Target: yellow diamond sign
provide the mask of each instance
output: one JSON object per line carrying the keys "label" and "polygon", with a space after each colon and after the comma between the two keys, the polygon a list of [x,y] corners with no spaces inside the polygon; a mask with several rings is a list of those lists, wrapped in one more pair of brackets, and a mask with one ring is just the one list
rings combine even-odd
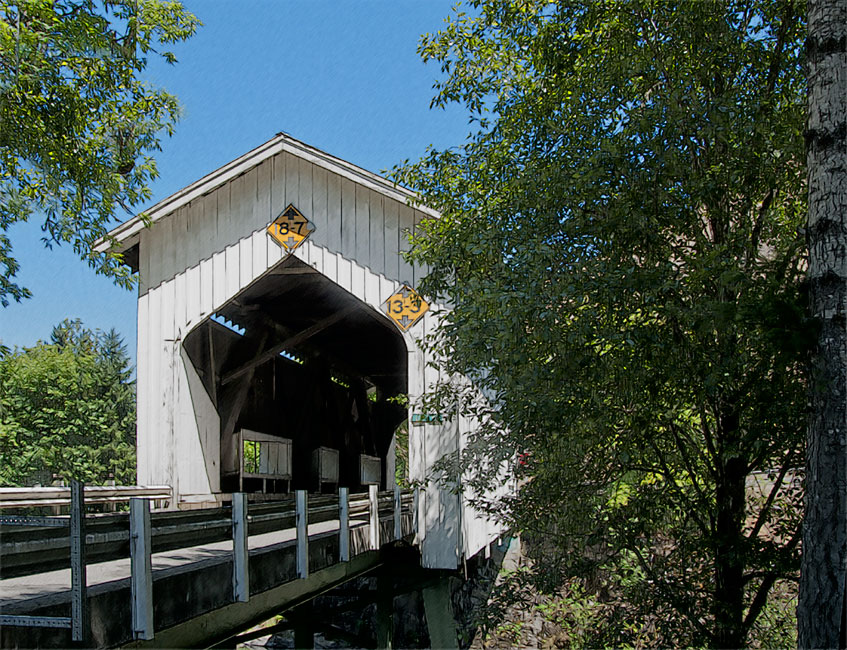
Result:
{"label": "yellow diamond sign", "polygon": [[294,251],[315,229],[314,225],[290,203],[287,208],[270,224],[267,230],[271,237],[288,252]]}
{"label": "yellow diamond sign", "polygon": [[419,294],[407,285],[403,285],[398,291],[387,299],[381,306],[382,311],[392,319],[402,331],[406,331],[412,327],[423,315],[428,309],[428,304],[423,300]]}

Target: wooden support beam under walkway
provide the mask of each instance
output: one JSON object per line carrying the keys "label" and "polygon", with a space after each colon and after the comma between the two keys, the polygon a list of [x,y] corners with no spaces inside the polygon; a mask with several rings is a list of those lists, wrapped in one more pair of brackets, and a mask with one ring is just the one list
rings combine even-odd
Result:
{"label": "wooden support beam under walkway", "polygon": [[159,632],[153,640],[132,642],[121,647],[129,648],[166,648],[208,646],[231,636],[234,630],[245,629],[264,620],[279,610],[281,603],[305,602],[323,592],[374,569],[381,564],[379,552],[369,551],[356,556],[348,562],[336,564],[312,573],[306,578],[289,582],[259,594],[252,595],[248,603],[236,602]]}

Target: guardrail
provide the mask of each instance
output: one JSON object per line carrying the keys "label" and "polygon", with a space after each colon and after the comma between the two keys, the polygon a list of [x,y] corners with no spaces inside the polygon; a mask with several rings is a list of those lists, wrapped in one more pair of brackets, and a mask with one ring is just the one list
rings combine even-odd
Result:
{"label": "guardrail", "polygon": [[[85,529],[80,528],[82,559],[82,600],[84,604],[84,561],[95,562],[130,557],[133,639],[153,639],[152,608],[152,553],[233,539],[232,595],[234,600],[245,602],[249,599],[249,579],[247,535],[296,528],[296,575],[301,578],[309,577],[308,524],[338,520],[339,561],[350,560],[350,524],[352,519],[369,523],[368,548],[376,550],[381,546],[379,521],[393,518],[393,537],[401,539],[403,514],[413,511],[414,497],[410,491],[377,492],[376,486],[371,486],[367,494],[350,495],[348,488],[340,488],[337,495],[309,495],[303,490],[278,501],[249,504],[245,493],[233,493],[232,506],[179,512],[150,512],[150,496],[130,498],[130,512],[83,518]],[[24,529],[5,528],[0,546],[3,573],[21,575],[46,571],[49,561],[67,566],[68,547],[75,548],[73,539],[51,527],[69,519],[61,517],[0,517],[2,523],[28,527]],[[1,625],[52,625],[45,619],[26,621],[26,617],[0,616]],[[71,561],[73,589],[79,590],[79,572]],[[85,630],[89,624],[85,621],[79,629]],[[80,607],[80,616],[84,616],[84,607]]]}

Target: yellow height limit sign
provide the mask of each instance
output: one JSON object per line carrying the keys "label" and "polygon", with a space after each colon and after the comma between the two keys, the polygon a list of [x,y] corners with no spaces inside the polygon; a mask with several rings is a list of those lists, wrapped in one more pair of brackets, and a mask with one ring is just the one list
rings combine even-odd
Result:
{"label": "yellow height limit sign", "polygon": [[288,252],[294,251],[315,229],[314,225],[290,203],[287,208],[270,224],[267,230],[271,237]]}
{"label": "yellow height limit sign", "polygon": [[423,315],[428,309],[428,304],[423,300],[419,294],[407,285],[403,285],[398,291],[387,299],[381,306],[382,311],[388,315],[397,325],[402,331],[406,331],[412,327]]}

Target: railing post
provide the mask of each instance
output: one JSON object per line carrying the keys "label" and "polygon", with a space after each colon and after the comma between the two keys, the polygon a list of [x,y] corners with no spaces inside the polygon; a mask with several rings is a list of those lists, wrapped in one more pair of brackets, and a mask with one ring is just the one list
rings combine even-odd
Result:
{"label": "railing post", "polygon": [[370,546],[371,550],[378,550],[380,541],[379,538],[379,522],[378,499],[377,485],[369,485],[369,504],[370,524],[369,528]]}
{"label": "railing post", "polygon": [[131,569],[131,599],[133,639],[149,640],[154,638],[152,589],[151,532],[149,500],[137,497],[130,499],[130,547]]}
{"label": "railing post", "polygon": [[296,490],[296,526],[297,572],[299,578],[308,578],[308,498],[306,490]]}
{"label": "railing post", "polygon": [[[109,512],[117,512],[117,505],[115,501],[108,501],[104,507],[104,511]],[[109,473],[108,478],[105,483],[106,486],[114,487],[116,484],[113,473]]]}
{"label": "railing post", "polygon": [[77,642],[86,642],[88,634],[88,622],[87,583],[85,551],[85,536],[84,485],[79,480],[71,480],[70,544],[72,600],[71,607],[72,641]]}
{"label": "railing post", "polygon": [[232,524],[233,546],[233,599],[237,602],[249,602],[249,571],[247,515],[248,506],[246,493],[233,493],[232,498]]}
{"label": "railing post", "polygon": [[349,513],[349,488],[345,487],[339,487],[339,561],[349,561],[350,557]]}
{"label": "railing post", "polygon": [[401,491],[399,485],[395,484],[393,489],[394,491],[394,539],[399,541],[402,537],[402,512]]}

